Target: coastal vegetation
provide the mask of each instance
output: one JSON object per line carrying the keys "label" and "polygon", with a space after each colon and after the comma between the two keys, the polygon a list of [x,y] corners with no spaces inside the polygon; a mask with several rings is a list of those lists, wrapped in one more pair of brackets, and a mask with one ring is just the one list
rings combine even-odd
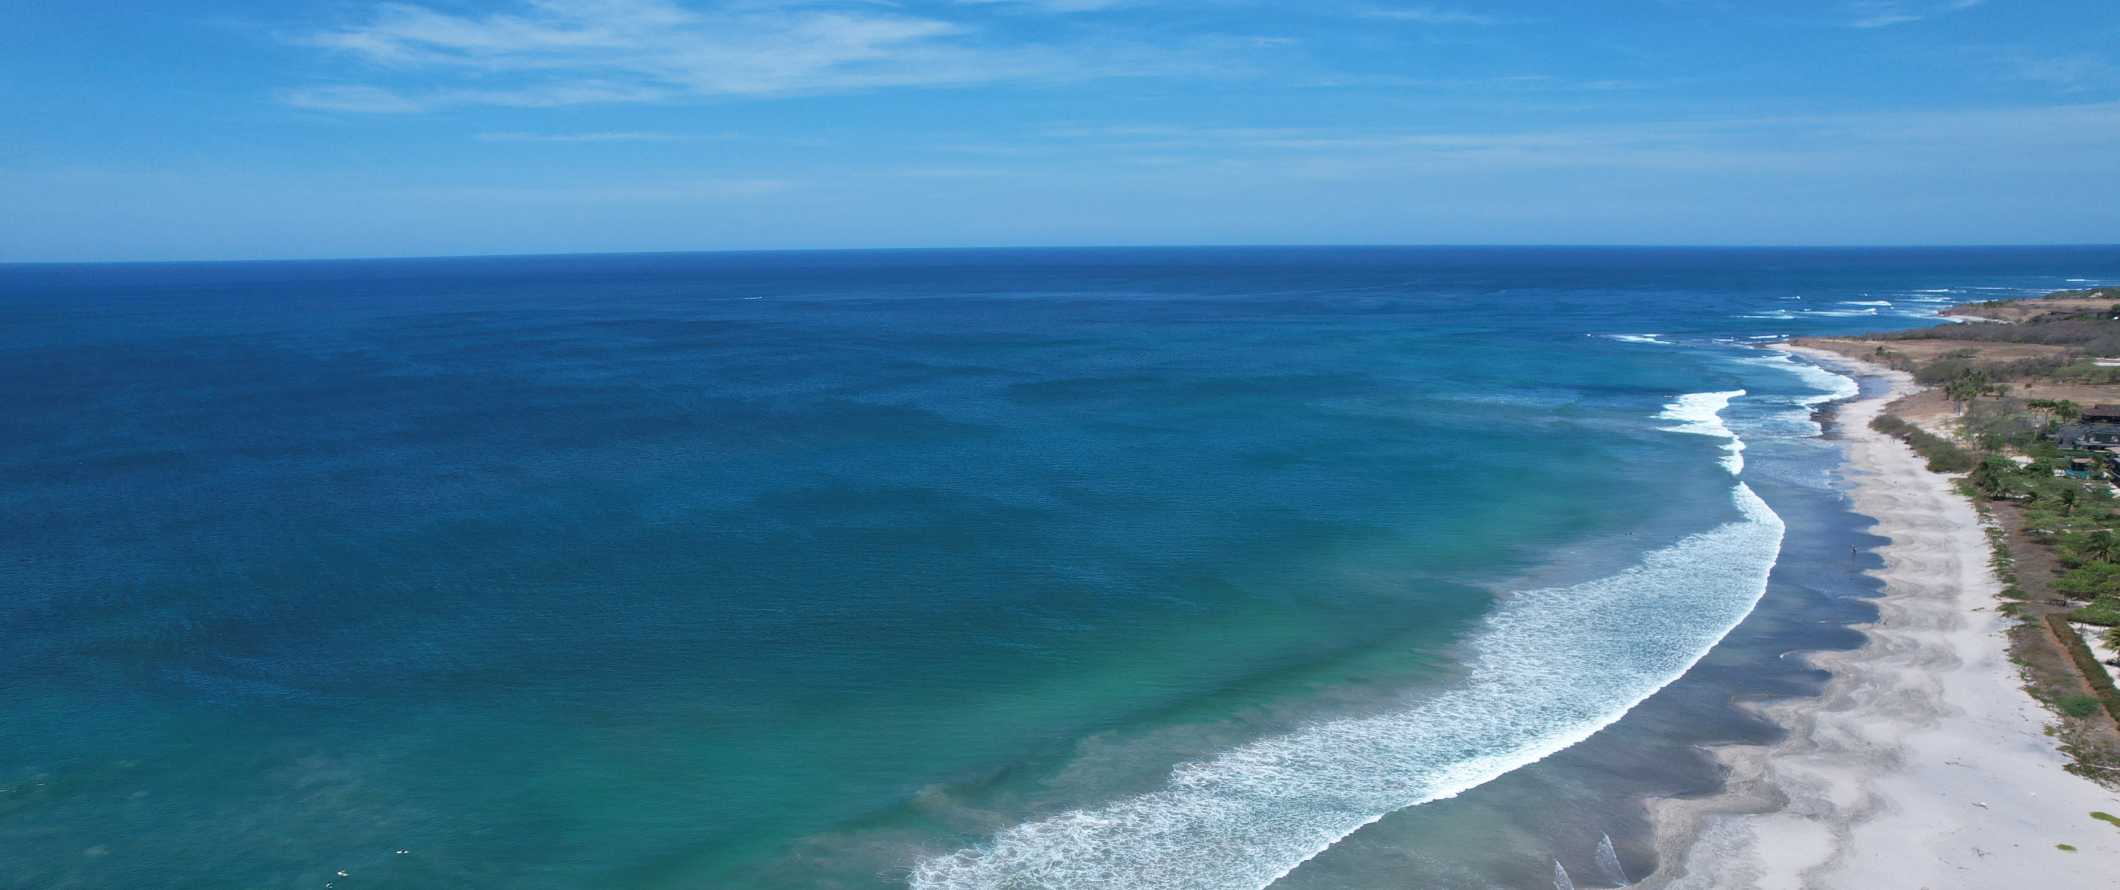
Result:
{"label": "coastal vegetation", "polygon": [[2120,689],[2116,689],[2110,673],[2104,669],[2081,635],[2064,631],[2066,620],[2060,613],[2048,613],[2044,619],[2068,650],[2077,667],[2088,680],[2094,694],[2071,693],[2062,695],[2054,700],[2056,707],[2069,717],[2083,718],[2095,713],[2101,705],[2110,716],[2120,720]]}
{"label": "coastal vegetation", "polygon": [[1960,473],[1973,469],[1977,459],[1973,452],[1948,439],[1928,432],[1896,416],[1881,414],[1871,423],[1874,429],[1904,440],[1927,461],[1927,466],[1932,472],[1947,473]]}
{"label": "coastal vegetation", "polygon": [[2120,404],[2120,287],[2058,292],[2038,299],[1967,304],[1949,311],[1967,322],[1849,339],[1802,342],[1907,372],[1927,389],[1889,405],[1871,427],[1908,443],[1933,471],[1960,476],[1959,486],[1988,521],[1992,564],[2008,601],[2002,608],[2021,620],[2012,635],[2013,657],[2023,667],[2027,689],[2057,713],[2056,733],[2080,774],[2120,786],[2120,687],[2095,644],[2120,653],[2120,484],[2120,447],[2087,446],[2081,424],[2094,405]]}

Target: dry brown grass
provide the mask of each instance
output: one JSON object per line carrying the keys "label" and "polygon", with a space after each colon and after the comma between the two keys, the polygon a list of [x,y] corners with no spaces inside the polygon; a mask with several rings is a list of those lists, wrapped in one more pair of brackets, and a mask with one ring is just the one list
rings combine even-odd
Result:
{"label": "dry brown grass", "polygon": [[1876,350],[1880,347],[1918,363],[1926,363],[1962,350],[1973,350],[1977,361],[2000,363],[2032,358],[2066,357],[2078,353],[2073,347],[2058,345],[1989,342],[1941,339],[1918,339],[1883,341],[1868,341],[1832,338],[1806,338],[1800,341],[1802,345],[1831,350],[1851,357],[1869,361],[1877,361]]}
{"label": "dry brown grass", "polygon": [[2057,298],[2025,300],[1993,305],[1975,304],[1956,306],[1941,312],[1945,316],[1983,318],[2006,322],[2019,323],[2050,314],[2069,314],[2110,309],[2115,304],[2112,298]]}
{"label": "dry brown grass", "polygon": [[[1802,345],[1833,351],[1860,360],[1878,362],[1877,348],[1884,347],[1888,353],[1918,366],[1961,350],[1971,350],[1975,362],[2000,364],[2030,358],[2066,356],[2074,352],[2069,347],[2048,345],[1945,340],[1904,340],[1884,342],[1833,338],[1801,339]],[[2120,385],[2068,383],[2027,379],[2010,380],[2010,396],[2026,399],[2070,400],[2082,405],[2120,403]],[[1930,389],[1894,407],[1891,411],[1932,430],[1938,419],[1956,415],[1956,408],[1939,391]]]}

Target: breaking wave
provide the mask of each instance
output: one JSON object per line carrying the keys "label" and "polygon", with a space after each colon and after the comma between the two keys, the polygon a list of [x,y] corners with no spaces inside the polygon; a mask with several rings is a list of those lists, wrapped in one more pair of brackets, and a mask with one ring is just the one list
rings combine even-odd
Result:
{"label": "breaking wave", "polygon": [[1794,374],[1808,387],[1817,390],[1816,394],[1798,397],[1797,403],[1809,408],[1837,401],[1852,399],[1860,394],[1860,386],[1854,378],[1832,371],[1811,363],[1800,361],[1784,353],[1777,353],[1769,359],[1761,359],[1758,363],[1782,369]]}
{"label": "breaking wave", "polygon": [[1860,387],[1855,379],[1794,357],[1786,353],[1773,352],[1741,360],[1747,364],[1773,368],[1794,375],[1811,393],[1783,397],[1790,408],[1771,423],[1761,428],[1773,434],[1801,437],[1815,437],[1823,434],[1823,427],[1813,415],[1818,407],[1830,403],[1854,398],[1860,394]]}
{"label": "breaking wave", "polygon": [[1723,420],[1722,414],[1732,400],[1747,394],[1743,389],[1733,391],[1694,393],[1681,396],[1658,415],[1659,419],[1677,421],[1677,425],[1662,428],[1666,431],[1725,438],[1723,465],[1733,476],[1741,474],[1744,466],[1743,458],[1744,442]]}
{"label": "breaking wave", "polygon": [[[1467,682],[1389,715],[1324,722],[1248,744],[1211,759],[1177,766],[1163,790],[1010,827],[981,845],[918,862],[909,879],[917,890],[1224,890],[1267,887],[1352,833],[1398,810],[1455,796],[1587,739],[1681,676],[1750,613],[1762,595],[1786,530],[1782,520],[1741,481],[1730,490],[1739,519],[1645,554],[1639,563],[1609,578],[1507,595],[1467,642]],[[1737,392],[1683,396],[1672,408],[1686,423],[1676,431],[1734,436],[1716,415]]]}

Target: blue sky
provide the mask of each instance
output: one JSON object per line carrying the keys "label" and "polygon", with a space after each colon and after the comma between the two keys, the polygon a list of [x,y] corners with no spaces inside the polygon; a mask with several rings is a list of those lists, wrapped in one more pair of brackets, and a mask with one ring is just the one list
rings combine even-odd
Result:
{"label": "blue sky", "polygon": [[0,261],[414,255],[535,252],[899,246],[1262,243],[1928,244],[2112,242],[2120,238],[2120,11],[2114,0],[1611,0],[1605,3],[1179,0],[487,0],[213,2],[13,0],[0,18]]}

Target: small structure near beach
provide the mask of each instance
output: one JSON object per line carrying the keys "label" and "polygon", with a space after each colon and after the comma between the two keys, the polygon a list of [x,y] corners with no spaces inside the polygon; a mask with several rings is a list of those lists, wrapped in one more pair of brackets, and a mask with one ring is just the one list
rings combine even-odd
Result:
{"label": "small structure near beach", "polygon": [[2063,426],[2056,433],[2057,444],[2064,449],[2079,449],[2086,450],[2120,446],[2120,424],[2099,424],[2077,423]]}
{"label": "small structure near beach", "polygon": [[2120,405],[2108,404],[2097,404],[2084,409],[2078,421],[2060,427],[2056,434],[2057,443],[2064,449],[2081,449],[2120,448]]}

